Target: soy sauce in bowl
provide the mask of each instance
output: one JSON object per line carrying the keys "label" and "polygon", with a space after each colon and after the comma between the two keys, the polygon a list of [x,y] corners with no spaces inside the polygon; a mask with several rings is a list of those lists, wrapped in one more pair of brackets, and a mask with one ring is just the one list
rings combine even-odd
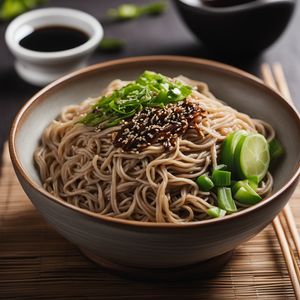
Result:
{"label": "soy sauce in bowl", "polygon": [[75,48],[83,44],[88,41],[90,37],[84,32],[77,29],[71,27],[59,26],[50,26],[48,27],[43,27],[35,29],[29,34],[22,38],[19,42],[21,46],[29,50],[43,52],[54,52],[67,50]]}

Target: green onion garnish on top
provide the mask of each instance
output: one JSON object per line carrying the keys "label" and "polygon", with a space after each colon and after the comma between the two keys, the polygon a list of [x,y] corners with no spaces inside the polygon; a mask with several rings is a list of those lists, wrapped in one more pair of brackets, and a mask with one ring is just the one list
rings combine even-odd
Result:
{"label": "green onion garnish on top", "polygon": [[191,94],[193,88],[178,81],[174,81],[163,75],[154,72],[146,71],[135,81],[130,83],[124,87],[115,91],[109,96],[104,96],[100,98],[96,104],[92,107],[91,112],[81,119],[79,122],[89,126],[98,126],[101,122],[103,127],[109,127],[117,125],[123,120],[134,115],[139,111],[146,107],[157,107],[162,108],[170,103],[175,103],[184,99]]}

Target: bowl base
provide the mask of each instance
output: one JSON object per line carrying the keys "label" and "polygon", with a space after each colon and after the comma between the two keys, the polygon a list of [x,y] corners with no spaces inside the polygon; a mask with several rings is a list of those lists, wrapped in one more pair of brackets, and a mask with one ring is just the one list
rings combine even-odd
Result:
{"label": "bowl base", "polygon": [[157,281],[169,281],[197,279],[214,277],[225,265],[229,261],[233,254],[233,250],[225,253],[216,257],[211,258],[211,259],[194,264],[180,267],[166,268],[142,268],[122,265],[105,259],[94,254],[88,250],[81,248],[81,252],[90,260],[111,273],[127,278],[132,279],[138,280]]}

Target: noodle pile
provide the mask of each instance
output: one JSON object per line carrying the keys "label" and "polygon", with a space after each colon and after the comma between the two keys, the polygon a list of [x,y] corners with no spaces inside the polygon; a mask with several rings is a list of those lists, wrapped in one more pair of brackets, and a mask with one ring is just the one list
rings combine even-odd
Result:
{"label": "noodle pile", "polygon": [[[184,135],[177,138],[174,148],[167,152],[161,144],[153,144],[139,153],[128,153],[113,145],[113,140],[121,126],[120,125],[100,130],[78,123],[78,119],[89,110],[95,99],[89,99],[78,105],[74,105],[64,108],[59,119],[52,122],[43,133],[41,140],[41,144],[35,153],[35,158],[43,185],[48,192],[73,205],[99,214],[118,218],[148,222],[158,222],[181,223],[203,220],[210,218],[205,211],[217,202],[217,196],[212,192],[206,192],[200,191],[195,178],[211,170],[217,163],[221,144],[228,134],[241,129],[251,132],[257,132],[263,134],[269,142],[274,136],[274,131],[270,125],[260,120],[252,119],[245,114],[239,112],[217,100],[209,91],[206,84],[193,81],[184,77],[176,78],[192,86],[196,87],[188,99],[197,102],[206,113],[205,117],[196,122],[197,130],[191,126]],[[262,196],[266,196],[272,188],[272,177],[269,172],[260,184],[257,193]],[[105,93],[107,96],[129,82],[114,80],[108,87]],[[239,211],[246,206],[237,203]]]}

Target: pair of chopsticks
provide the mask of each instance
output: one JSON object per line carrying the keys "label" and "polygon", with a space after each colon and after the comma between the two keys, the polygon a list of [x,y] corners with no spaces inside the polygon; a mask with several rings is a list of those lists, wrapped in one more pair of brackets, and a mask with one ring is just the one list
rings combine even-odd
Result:
{"label": "pair of chopsticks", "polygon": [[[300,299],[300,271],[299,267],[300,253],[300,238],[292,212],[289,204],[287,204],[279,215],[274,219],[272,223],[282,250],[289,274],[295,293],[296,299]],[[271,67],[267,64],[262,64],[261,69],[262,77],[265,83],[278,92],[281,93],[288,103],[295,107],[292,100],[284,74],[282,67],[278,62]],[[297,255],[294,254],[294,249],[296,249]]]}

